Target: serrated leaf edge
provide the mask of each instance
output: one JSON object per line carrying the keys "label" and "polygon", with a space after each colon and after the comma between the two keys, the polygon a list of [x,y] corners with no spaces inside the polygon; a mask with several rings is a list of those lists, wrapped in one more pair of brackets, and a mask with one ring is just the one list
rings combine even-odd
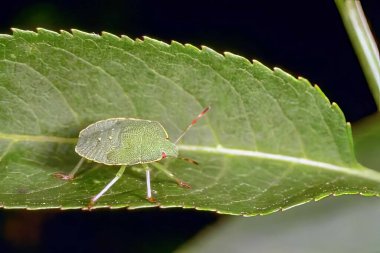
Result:
{"label": "serrated leaf edge", "polygon": [[[346,125],[348,138],[352,141],[351,129],[350,124],[346,121],[343,113],[338,105],[334,102],[332,103],[317,85],[311,85],[305,78],[301,77],[295,78],[288,73],[278,68],[271,69],[256,60],[249,61],[247,58],[228,52],[221,54],[206,46],[196,47],[190,44],[182,44],[174,40],[170,44],[145,36],[141,39],[134,40],[125,35],[119,36],[106,32],[102,32],[101,35],[85,32],[75,29],[71,29],[71,33],[61,29],[59,33],[42,28],[36,28],[37,32],[12,28],[13,35],[4,34],[0,34],[0,39],[10,39],[14,36],[25,34],[32,36],[47,34],[55,36],[81,36],[93,39],[109,39],[123,41],[129,43],[135,43],[150,42],[160,46],[169,47],[174,44],[179,45],[189,50],[196,51],[199,53],[208,52],[217,57],[221,57],[225,59],[230,57],[241,60],[246,64],[256,64],[264,69],[272,72],[281,71],[298,81],[311,86],[323,98],[330,104],[330,108],[337,112]],[[188,151],[199,151],[215,153],[220,152],[227,155],[236,154],[244,156],[266,159],[273,159],[282,161],[293,162],[297,161],[301,164],[327,169],[333,171],[337,171],[379,182],[380,182],[380,173],[364,168],[358,170],[306,159],[254,151],[224,148],[220,146],[216,147],[204,147],[185,145],[180,145],[179,148]],[[358,191],[356,192],[339,192],[324,194],[318,197],[305,200],[287,207],[277,208],[266,212],[250,213],[242,213],[238,214],[232,212],[220,211],[213,209],[182,205],[172,205],[168,206],[162,205],[154,205],[150,204],[138,207],[118,206],[95,206],[94,209],[103,208],[117,209],[119,208],[136,209],[150,207],[169,208],[173,207],[188,208],[193,208],[197,210],[213,211],[222,214],[249,216],[265,215],[280,211],[286,210],[299,205],[307,203],[313,200],[318,201],[328,196],[337,196],[347,194],[360,194],[366,196],[380,196],[376,193],[363,193]],[[78,138],[70,138],[51,136],[41,136],[19,135],[0,133],[0,139],[10,139],[14,141],[31,141],[69,143],[74,144]],[[63,210],[70,209],[87,209],[79,207],[77,208],[48,207],[38,208],[18,207],[10,209],[25,209],[29,210],[52,209],[59,209]],[[7,207],[0,204],[0,207],[7,209]]]}

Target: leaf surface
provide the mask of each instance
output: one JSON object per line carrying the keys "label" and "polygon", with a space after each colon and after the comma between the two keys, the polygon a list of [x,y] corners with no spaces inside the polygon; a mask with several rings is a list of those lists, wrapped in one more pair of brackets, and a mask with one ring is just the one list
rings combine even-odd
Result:
{"label": "leaf surface", "polygon": [[[6,208],[28,208],[32,209],[55,208],[69,209],[86,207],[90,198],[99,192],[115,175],[118,168],[87,162],[74,181],[63,181],[51,176],[56,172],[69,172],[81,158],[73,151],[79,131],[95,121],[115,117],[130,117],[160,121],[173,141],[199,112],[209,104],[213,108],[185,137],[179,147],[181,156],[194,159],[201,164],[196,167],[181,160],[166,160],[165,166],[177,176],[192,185],[192,189],[182,189],[160,172],[153,171],[152,184],[159,206],[193,208],[218,211],[222,213],[252,215],[269,213],[333,194],[361,193],[365,195],[377,195],[380,190],[380,174],[361,166],[355,159],[350,128],[338,106],[330,103],[317,86],[313,87],[303,78],[296,79],[278,68],[271,70],[256,61],[251,62],[239,56],[228,53],[221,55],[206,47],[201,49],[173,42],[169,45],[149,38],[134,41],[124,36],[119,38],[106,32],[100,36],[77,31],[56,33],[40,28],[37,33],[15,29],[13,35],[0,35],[0,205]],[[142,168],[130,167],[123,176],[97,203],[95,207],[134,208],[156,206],[145,199],[145,174]]]}

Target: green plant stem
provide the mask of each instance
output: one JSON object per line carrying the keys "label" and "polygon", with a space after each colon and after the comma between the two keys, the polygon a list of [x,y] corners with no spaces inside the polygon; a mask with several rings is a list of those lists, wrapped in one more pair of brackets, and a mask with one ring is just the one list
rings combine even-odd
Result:
{"label": "green plant stem", "polygon": [[368,82],[379,111],[380,109],[380,66],[379,51],[364,14],[360,1],[356,0],[335,0],[335,2],[342,18],[344,24],[360,62],[364,73]]}

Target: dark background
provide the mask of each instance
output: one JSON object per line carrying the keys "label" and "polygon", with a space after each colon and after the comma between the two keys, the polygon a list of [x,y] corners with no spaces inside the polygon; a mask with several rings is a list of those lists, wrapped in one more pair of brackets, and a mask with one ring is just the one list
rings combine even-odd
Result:
{"label": "dark background", "polygon": [[[318,84],[331,101],[337,102],[344,112],[348,121],[354,122],[376,111],[376,107],[358,62],[333,1],[205,1],[157,1],[136,0],[82,1],[66,0],[44,1],[27,1],[13,0],[2,4],[0,11],[0,33],[11,33],[10,27],[34,30],[39,27],[55,30],[75,28],[88,32],[98,33],[105,31],[119,35],[123,34],[133,38],[149,36],[169,43],[173,40],[198,46],[206,45],[219,52],[229,51],[247,58],[258,60],[269,67],[279,67],[295,76],[303,76],[314,84]],[[86,252],[159,252],[170,252],[187,240],[202,228],[222,217],[213,213],[176,209],[151,209],[130,211],[121,210],[115,211],[107,210],[90,212],[72,211],[59,212],[55,211],[29,211],[0,210],[0,252],[65,252],[69,251]],[[376,0],[369,0],[361,2],[375,36],[380,34],[380,2]]]}

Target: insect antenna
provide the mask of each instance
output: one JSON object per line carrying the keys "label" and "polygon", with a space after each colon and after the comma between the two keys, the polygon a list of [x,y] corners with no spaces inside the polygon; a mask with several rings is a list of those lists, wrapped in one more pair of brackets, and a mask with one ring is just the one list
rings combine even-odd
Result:
{"label": "insect antenna", "polygon": [[191,124],[187,126],[187,127],[181,134],[174,143],[175,144],[177,144],[190,129],[193,125],[195,125],[200,118],[204,116],[205,113],[206,115],[206,113],[211,107],[209,106],[205,108],[196,118],[192,120]]}

